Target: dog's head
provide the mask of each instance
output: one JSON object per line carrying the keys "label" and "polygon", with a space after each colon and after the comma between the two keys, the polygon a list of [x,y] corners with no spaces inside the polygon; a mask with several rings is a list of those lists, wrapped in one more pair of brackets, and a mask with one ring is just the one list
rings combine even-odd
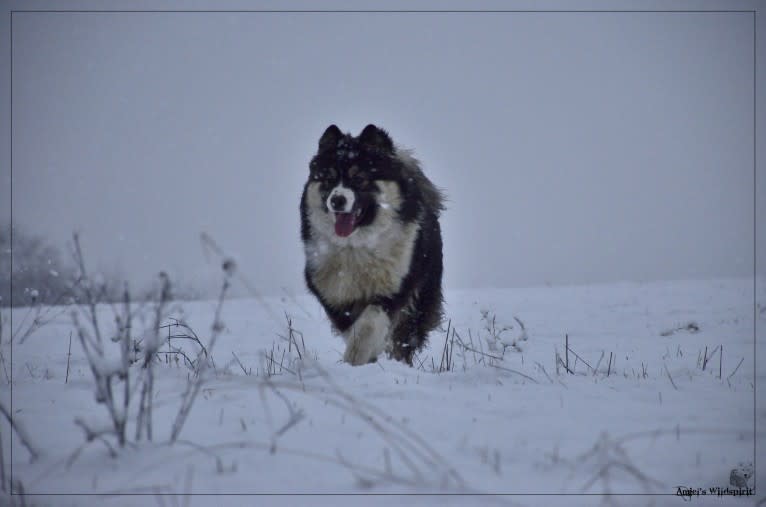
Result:
{"label": "dog's head", "polygon": [[345,238],[363,236],[376,230],[384,230],[393,219],[401,206],[402,195],[400,185],[401,167],[393,142],[385,131],[373,125],[368,125],[357,137],[342,133],[337,126],[331,124],[320,138],[317,152],[310,162],[310,174],[306,189],[308,211],[313,225],[340,242]]}

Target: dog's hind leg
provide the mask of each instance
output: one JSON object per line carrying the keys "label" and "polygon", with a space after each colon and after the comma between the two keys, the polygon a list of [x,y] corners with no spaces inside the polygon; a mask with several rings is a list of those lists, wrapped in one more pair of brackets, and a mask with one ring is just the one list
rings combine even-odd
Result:
{"label": "dog's hind leg", "polygon": [[373,362],[387,347],[391,322],[385,311],[379,305],[369,305],[365,309],[351,327],[343,333],[347,344],[343,360],[355,366]]}

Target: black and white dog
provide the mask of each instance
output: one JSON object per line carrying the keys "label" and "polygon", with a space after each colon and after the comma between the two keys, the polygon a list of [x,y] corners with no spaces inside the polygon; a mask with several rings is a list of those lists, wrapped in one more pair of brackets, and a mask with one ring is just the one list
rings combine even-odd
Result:
{"label": "black and white dog", "polygon": [[308,288],[320,301],[336,330],[341,333],[346,343],[344,360],[354,366],[374,362],[384,350],[393,358],[412,364],[413,354],[425,343],[428,334],[442,320],[442,241],[438,217],[443,208],[443,196],[424,174],[410,152],[396,147],[387,133],[374,125],[368,125],[358,137],[343,133],[333,124],[321,136],[317,152],[310,162],[310,174],[301,199],[301,233],[306,255],[305,277]]}

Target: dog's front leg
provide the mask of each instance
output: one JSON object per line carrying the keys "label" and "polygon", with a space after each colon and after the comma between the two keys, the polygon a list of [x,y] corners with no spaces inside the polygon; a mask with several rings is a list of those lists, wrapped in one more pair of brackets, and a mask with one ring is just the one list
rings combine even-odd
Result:
{"label": "dog's front leg", "polygon": [[368,305],[350,328],[343,334],[347,345],[344,355],[344,361],[355,366],[365,364],[374,360],[386,349],[390,330],[390,320],[385,311],[379,305]]}

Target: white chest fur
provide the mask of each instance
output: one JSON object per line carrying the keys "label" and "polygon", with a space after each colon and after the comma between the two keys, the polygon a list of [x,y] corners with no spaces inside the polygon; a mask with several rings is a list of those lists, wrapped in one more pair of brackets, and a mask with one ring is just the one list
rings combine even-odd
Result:
{"label": "white chest fur", "polygon": [[403,224],[397,219],[397,211],[401,202],[397,186],[389,182],[378,182],[381,206],[373,223],[358,229],[345,239],[335,235],[332,217],[323,208],[317,184],[310,184],[308,191],[309,218],[314,237],[305,244],[307,260],[311,268],[313,282],[327,303],[336,306],[380,296],[392,295],[398,291],[409,269],[419,228],[419,223]]}
{"label": "white chest fur", "polygon": [[417,227],[413,224],[402,228],[401,233],[392,238],[381,238],[381,242],[376,249],[360,246],[340,246],[321,240],[317,241],[316,250],[309,255],[309,261],[313,268],[313,282],[328,303],[338,305],[368,299],[377,296],[392,295],[398,291],[404,278],[409,270]]}

